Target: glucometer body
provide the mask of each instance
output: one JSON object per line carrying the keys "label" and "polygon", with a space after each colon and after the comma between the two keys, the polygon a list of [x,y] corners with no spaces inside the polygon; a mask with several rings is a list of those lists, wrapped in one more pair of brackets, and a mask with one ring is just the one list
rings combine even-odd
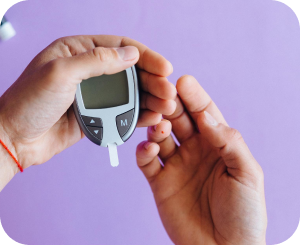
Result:
{"label": "glucometer body", "polygon": [[112,75],[104,75],[83,80],[81,84],[77,85],[77,89],[74,103],[73,104],[74,109],[77,120],[86,137],[96,144],[105,147],[120,145],[127,141],[134,131],[137,123],[139,112],[139,100],[138,81],[135,67],[133,66],[119,73]]}

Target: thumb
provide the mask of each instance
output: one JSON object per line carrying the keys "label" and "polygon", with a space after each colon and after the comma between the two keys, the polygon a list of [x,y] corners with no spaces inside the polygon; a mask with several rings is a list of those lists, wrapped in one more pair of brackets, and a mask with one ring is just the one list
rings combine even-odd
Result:
{"label": "thumb", "polygon": [[139,52],[137,48],[132,46],[125,46],[127,47],[111,48],[97,47],[84,53],[75,56],[59,59],[54,60],[50,62],[52,67],[56,72],[56,74],[63,74],[74,79],[75,83],[79,83],[83,80],[91,77],[98,76],[105,74],[114,74],[122,71],[134,65],[138,61],[139,57]]}
{"label": "thumb", "polygon": [[252,155],[248,147],[242,137],[240,133],[235,129],[229,127],[217,122],[208,112],[204,111],[199,116],[197,122],[200,131],[204,138],[214,147],[218,149],[220,155],[224,161],[227,168],[228,173],[233,176],[238,177],[244,177],[248,178],[250,174],[250,176],[262,176],[262,172],[261,168],[257,162]]}

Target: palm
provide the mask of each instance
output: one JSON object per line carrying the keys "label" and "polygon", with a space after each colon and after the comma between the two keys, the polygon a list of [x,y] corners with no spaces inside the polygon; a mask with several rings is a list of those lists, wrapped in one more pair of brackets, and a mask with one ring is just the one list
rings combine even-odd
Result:
{"label": "palm", "polygon": [[[181,144],[176,153],[165,162],[165,169],[153,184],[152,188],[158,191],[154,193],[162,220],[167,230],[172,231],[176,226],[178,230],[173,238],[179,244],[185,244],[184,240],[190,239],[192,234],[198,234],[198,236],[193,236],[194,244],[211,244],[215,243],[220,244],[228,244],[228,241],[239,241],[239,235],[245,232],[243,228],[249,219],[241,219],[236,217],[243,217],[244,203],[240,201],[247,200],[246,204],[255,207],[257,203],[252,203],[251,199],[257,195],[255,191],[248,188],[231,177],[226,172],[225,164],[218,154],[199,133]],[[179,220],[175,220],[170,224],[169,220],[177,214],[180,209],[182,213]],[[221,168],[224,174],[220,176],[216,176],[217,168]],[[256,222],[252,222],[254,226],[248,228],[254,230]],[[257,235],[253,233],[253,240],[255,240]],[[257,217],[257,215],[251,213],[251,217]],[[180,234],[182,230],[185,234]]]}
{"label": "palm", "polygon": [[[263,193],[263,185],[258,172],[254,168],[260,169],[250,156],[248,165],[253,162],[253,169],[241,170],[235,167],[239,165],[232,160],[224,159],[221,146],[213,146],[204,127],[202,133],[197,130],[196,123],[203,124],[203,110],[209,110],[226,128],[226,122],[213,102],[195,80],[188,77],[184,77],[177,82],[178,92],[182,100],[177,99],[177,109],[172,116],[166,117],[172,124],[173,132],[181,146],[177,146],[171,136],[165,137],[160,133],[168,129],[148,130],[148,140],[160,144],[159,155],[165,167],[160,167],[158,160],[154,158],[150,164],[146,165],[141,157],[139,147],[137,153],[138,161],[151,186],[162,221],[170,237],[178,245],[209,244],[233,244],[246,245],[263,244],[266,221]],[[217,135],[211,135],[215,140]]]}
{"label": "palm", "polygon": [[[177,244],[186,244],[183,242],[192,237],[194,241],[188,244],[202,244],[199,242],[203,240],[203,244],[211,244],[214,239],[214,224],[212,218],[212,214],[210,209],[209,196],[211,196],[212,179],[214,170],[219,157],[199,134],[197,134],[181,144],[174,155],[165,161],[165,168],[151,185],[154,191],[154,195],[158,208],[161,217],[166,229],[169,234],[173,234],[172,240]],[[178,210],[182,213],[178,218],[170,222],[170,219],[177,216]],[[198,234],[199,236],[195,236],[192,234]],[[203,236],[205,233],[205,239]]]}
{"label": "palm", "polygon": [[[175,154],[164,162],[165,166],[164,170],[160,173],[151,185],[161,218],[169,234],[174,234],[172,239],[177,244],[184,244],[193,237],[193,242],[188,244],[253,244],[260,238],[263,227],[256,227],[259,220],[253,219],[253,220],[248,217],[257,217],[262,220],[261,211],[256,209],[259,203],[258,194],[256,190],[250,188],[239,182],[227,173],[225,163],[219,155],[217,151],[198,133],[179,146]],[[249,235],[241,242],[241,237],[245,233]],[[253,213],[249,213],[245,216],[244,210],[252,210]],[[181,215],[177,216],[180,209]],[[173,220],[176,215],[178,219]]]}

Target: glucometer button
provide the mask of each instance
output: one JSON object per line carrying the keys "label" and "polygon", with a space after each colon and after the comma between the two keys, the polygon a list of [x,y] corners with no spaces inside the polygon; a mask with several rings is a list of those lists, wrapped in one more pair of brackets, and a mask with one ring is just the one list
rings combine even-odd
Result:
{"label": "glucometer button", "polygon": [[121,137],[123,137],[126,133],[130,127],[131,125],[134,114],[134,109],[118,116],[117,117],[116,119],[118,131]]}
{"label": "glucometer button", "polygon": [[102,120],[99,118],[89,117],[85,116],[81,116],[83,120],[85,125],[90,126],[99,127],[103,127],[102,124]]}
{"label": "glucometer button", "polygon": [[103,128],[102,128],[87,126],[88,129],[91,134],[97,138],[97,139],[102,140],[103,132]]}

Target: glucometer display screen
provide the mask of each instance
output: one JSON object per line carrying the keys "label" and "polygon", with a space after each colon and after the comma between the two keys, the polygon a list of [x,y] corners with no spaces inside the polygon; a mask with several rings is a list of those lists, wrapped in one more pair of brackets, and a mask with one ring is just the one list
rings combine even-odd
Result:
{"label": "glucometer display screen", "polygon": [[87,79],[82,81],[81,86],[81,91],[84,105],[86,109],[101,109],[119,106],[129,103],[129,94],[127,74],[126,70],[119,73],[112,75],[104,75]]}

